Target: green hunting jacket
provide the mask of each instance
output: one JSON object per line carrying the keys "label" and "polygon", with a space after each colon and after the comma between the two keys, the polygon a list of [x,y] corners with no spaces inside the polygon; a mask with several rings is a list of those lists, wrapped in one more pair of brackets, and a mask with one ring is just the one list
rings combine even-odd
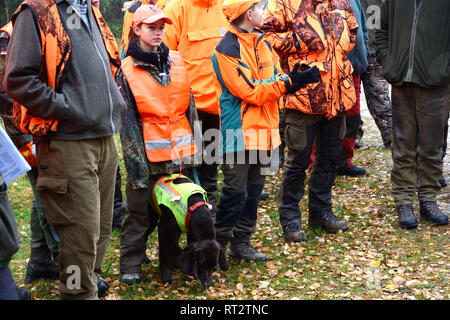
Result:
{"label": "green hunting jacket", "polygon": [[405,82],[414,83],[424,88],[442,87],[450,84],[450,0],[387,0],[381,4],[381,27],[376,32],[376,41],[377,59],[383,68],[383,75],[388,82],[395,86],[401,85]]}

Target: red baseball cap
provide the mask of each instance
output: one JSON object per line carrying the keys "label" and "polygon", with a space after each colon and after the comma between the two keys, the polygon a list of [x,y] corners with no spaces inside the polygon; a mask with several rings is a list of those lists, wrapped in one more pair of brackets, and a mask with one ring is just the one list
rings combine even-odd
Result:
{"label": "red baseball cap", "polygon": [[172,20],[166,16],[164,14],[157,6],[153,5],[141,5],[136,11],[134,16],[133,23],[132,22],[133,27],[138,25],[142,23],[147,24],[151,24],[155,22],[163,19],[165,23],[172,24]]}

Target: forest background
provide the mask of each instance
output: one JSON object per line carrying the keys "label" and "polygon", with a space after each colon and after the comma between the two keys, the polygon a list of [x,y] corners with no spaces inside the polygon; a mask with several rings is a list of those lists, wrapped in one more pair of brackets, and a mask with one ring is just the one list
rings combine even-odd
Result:
{"label": "forest background", "polygon": [[[121,10],[125,1],[121,0],[100,0],[100,5],[101,11],[107,22],[110,28],[114,34],[117,39],[120,39],[121,33],[123,13]],[[21,3],[24,0],[0,0],[0,27],[6,24],[10,19],[16,9]]]}

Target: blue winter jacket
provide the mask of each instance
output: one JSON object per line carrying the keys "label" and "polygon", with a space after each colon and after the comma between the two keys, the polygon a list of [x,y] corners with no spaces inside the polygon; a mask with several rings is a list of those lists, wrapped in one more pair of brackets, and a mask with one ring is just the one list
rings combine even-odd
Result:
{"label": "blue winter jacket", "polygon": [[354,47],[347,55],[354,69],[354,74],[361,74],[365,72],[368,66],[368,62],[367,58],[368,54],[368,31],[365,14],[359,0],[348,0],[352,7],[359,27],[357,32],[357,36],[356,43]]}

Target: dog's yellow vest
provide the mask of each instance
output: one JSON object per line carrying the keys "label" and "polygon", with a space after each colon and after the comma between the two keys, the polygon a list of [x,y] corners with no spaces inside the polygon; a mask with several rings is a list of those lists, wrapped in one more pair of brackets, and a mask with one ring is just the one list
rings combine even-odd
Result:
{"label": "dog's yellow vest", "polygon": [[190,182],[190,179],[180,174],[174,174],[167,176],[165,176],[158,180],[153,189],[152,194],[152,204],[161,217],[162,212],[159,206],[162,204],[169,208],[174,215],[177,222],[182,232],[187,232],[186,218],[188,213],[188,198],[195,193],[202,193],[205,202],[207,202],[207,195],[205,190],[201,187],[192,182],[186,183],[175,184],[174,181],[180,178],[188,179]]}

